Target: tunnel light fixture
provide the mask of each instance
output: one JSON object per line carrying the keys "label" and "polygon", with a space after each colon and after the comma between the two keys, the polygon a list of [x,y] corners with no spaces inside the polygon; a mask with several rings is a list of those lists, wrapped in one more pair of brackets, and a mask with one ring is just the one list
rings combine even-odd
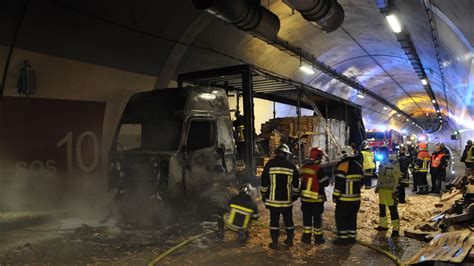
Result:
{"label": "tunnel light fixture", "polygon": [[441,113],[440,112],[439,108],[438,110],[436,110],[437,113]]}
{"label": "tunnel light fixture", "polygon": [[440,119],[442,119],[442,116],[437,117]]}
{"label": "tunnel light fixture", "polygon": [[436,100],[434,99],[432,99],[432,103],[436,103]]}
{"label": "tunnel light fixture", "polygon": [[401,117],[401,114],[397,114],[397,117]]}
{"label": "tunnel light fixture", "polygon": [[388,110],[388,107],[386,106],[383,107],[384,110]]}
{"label": "tunnel light fixture", "polygon": [[358,91],[357,96],[358,98],[363,99],[365,98],[364,94],[362,92]]}
{"label": "tunnel light fixture", "polygon": [[387,15],[386,18],[390,26],[395,33],[400,33],[402,29],[401,26],[401,25],[398,19],[394,14],[389,14],[391,15]]}
{"label": "tunnel light fixture", "polygon": [[411,120],[407,118],[406,121],[409,122]]}
{"label": "tunnel light fixture", "polygon": [[301,65],[299,68],[301,71],[305,73],[310,75],[314,75],[315,73],[314,69],[310,67],[305,65]]}
{"label": "tunnel light fixture", "polygon": [[429,113],[424,114],[428,117],[429,115]]}
{"label": "tunnel light fixture", "polygon": [[443,123],[443,120],[440,120],[440,123]]}
{"label": "tunnel light fixture", "polygon": [[426,78],[422,78],[424,79],[421,79],[421,83],[425,86],[429,83],[428,82]]}

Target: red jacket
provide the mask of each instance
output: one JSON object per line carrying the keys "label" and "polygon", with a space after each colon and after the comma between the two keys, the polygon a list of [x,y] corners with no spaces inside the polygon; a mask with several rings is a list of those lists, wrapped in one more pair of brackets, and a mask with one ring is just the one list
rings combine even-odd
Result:
{"label": "red jacket", "polygon": [[325,198],[324,187],[329,184],[329,178],[326,174],[324,170],[320,167],[321,166],[313,161],[306,164],[302,167],[300,171],[301,185],[301,196],[303,202],[324,202]]}

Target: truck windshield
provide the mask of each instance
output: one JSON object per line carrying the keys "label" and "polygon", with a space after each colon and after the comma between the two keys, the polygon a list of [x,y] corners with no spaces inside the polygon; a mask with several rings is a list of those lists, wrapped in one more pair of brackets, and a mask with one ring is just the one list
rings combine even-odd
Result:
{"label": "truck windshield", "polygon": [[127,105],[123,114],[120,127],[117,138],[118,145],[124,150],[136,149],[134,150],[171,151],[177,151],[182,134],[183,114],[186,101],[186,95],[181,90],[175,89],[165,89],[139,94],[133,97]]}

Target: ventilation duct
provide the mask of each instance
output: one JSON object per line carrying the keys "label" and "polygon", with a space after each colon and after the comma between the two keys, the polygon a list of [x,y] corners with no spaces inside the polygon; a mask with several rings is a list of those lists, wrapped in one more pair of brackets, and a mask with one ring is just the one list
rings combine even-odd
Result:
{"label": "ventilation duct", "polygon": [[342,25],[344,18],[344,11],[341,5],[335,0],[283,0],[283,2],[293,9],[299,11],[304,18],[313,24],[317,26],[326,33],[334,31]]}
{"label": "ventilation duct", "polygon": [[204,10],[213,15],[227,22],[235,25],[244,31],[248,31],[257,36],[265,40],[270,40],[275,39],[280,28],[280,22],[278,16],[261,6],[259,0],[192,0],[194,6],[198,9]]}

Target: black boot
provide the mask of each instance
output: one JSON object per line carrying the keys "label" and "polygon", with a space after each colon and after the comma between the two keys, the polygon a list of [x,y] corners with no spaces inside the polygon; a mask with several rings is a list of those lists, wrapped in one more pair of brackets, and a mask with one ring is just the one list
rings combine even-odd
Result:
{"label": "black boot", "polygon": [[285,243],[287,247],[291,247],[293,246],[294,230],[286,230],[287,236],[287,240],[286,238]]}
{"label": "black boot", "polygon": [[270,234],[271,234],[272,241],[269,245],[269,248],[276,250],[278,250],[278,242],[279,234],[279,230],[270,230]]}
{"label": "black boot", "polygon": [[324,235],[315,235],[315,244],[320,245],[318,244],[322,244],[326,242],[323,236]]}
{"label": "black boot", "polygon": [[309,234],[307,233],[305,233],[302,235],[301,242],[307,244],[311,244],[311,236],[310,232]]}
{"label": "black boot", "polygon": [[241,230],[238,232],[239,238],[239,242],[241,245],[245,245],[250,235],[248,231],[245,231]]}

